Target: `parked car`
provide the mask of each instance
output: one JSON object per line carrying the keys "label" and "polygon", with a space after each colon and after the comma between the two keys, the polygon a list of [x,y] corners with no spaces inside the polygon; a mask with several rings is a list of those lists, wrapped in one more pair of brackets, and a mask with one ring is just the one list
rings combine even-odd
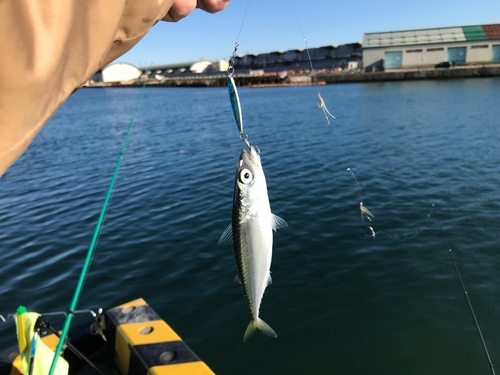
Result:
{"label": "parked car", "polygon": [[384,67],[382,66],[369,66],[364,69],[365,72],[382,72],[384,71]]}
{"label": "parked car", "polygon": [[450,68],[456,66],[456,65],[455,61],[444,61],[446,62],[441,62],[435,65],[435,68]]}

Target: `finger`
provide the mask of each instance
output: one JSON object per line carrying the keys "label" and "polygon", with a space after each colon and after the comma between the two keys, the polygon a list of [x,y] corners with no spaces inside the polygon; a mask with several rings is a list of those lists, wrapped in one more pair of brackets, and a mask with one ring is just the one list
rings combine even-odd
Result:
{"label": "finger", "polygon": [[214,13],[218,12],[222,10],[228,5],[229,1],[230,0],[198,0],[197,3],[197,8],[201,9],[209,13]]}
{"label": "finger", "polygon": [[197,0],[175,0],[167,14],[163,17],[162,21],[172,22],[176,22],[180,20],[188,15],[196,8],[197,4]]}
{"label": "finger", "polygon": [[201,9],[209,13],[216,13],[226,8],[230,0],[175,0],[172,6],[167,14],[163,17],[162,21],[172,22],[176,22],[180,20],[188,15],[196,8]]}

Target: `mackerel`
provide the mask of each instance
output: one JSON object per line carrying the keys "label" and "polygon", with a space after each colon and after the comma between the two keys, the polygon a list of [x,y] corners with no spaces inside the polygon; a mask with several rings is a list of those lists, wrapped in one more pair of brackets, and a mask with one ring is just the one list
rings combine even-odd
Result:
{"label": "mackerel", "polygon": [[232,222],[221,237],[218,243],[233,242],[239,281],[245,298],[250,309],[252,318],[244,334],[243,341],[248,340],[257,329],[271,337],[277,337],[276,332],[259,317],[260,306],[266,287],[272,282],[270,271],[272,256],[273,232],[280,228],[289,226],[284,220],[272,214],[268,197],[266,181],[262,166],[259,152],[254,147],[249,145],[249,152],[241,150],[235,181],[232,217]]}

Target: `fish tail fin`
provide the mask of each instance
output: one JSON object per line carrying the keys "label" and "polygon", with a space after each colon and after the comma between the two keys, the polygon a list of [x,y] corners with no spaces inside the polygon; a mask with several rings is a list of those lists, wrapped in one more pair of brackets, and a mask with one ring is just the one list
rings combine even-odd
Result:
{"label": "fish tail fin", "polygon": [[257,317],[257,318],[251,320],[245,332],[243,339],[244,342],[248,340],[253,334],[257,329],[259,330],[266,335],[271,337],[276,338],[277,336],[276,332],[266,323],[261,319]]}

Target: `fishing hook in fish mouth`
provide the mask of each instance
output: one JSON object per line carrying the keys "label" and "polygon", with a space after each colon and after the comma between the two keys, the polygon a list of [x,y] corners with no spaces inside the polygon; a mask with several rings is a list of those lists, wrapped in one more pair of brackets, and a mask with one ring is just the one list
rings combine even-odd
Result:
{"label": "fishing hook in fish mouth", "polygon": [[244,132],[241,132],[240,135],[240,139],[245,142],[250,152],[251,146],[248,139],[248,134]]}

